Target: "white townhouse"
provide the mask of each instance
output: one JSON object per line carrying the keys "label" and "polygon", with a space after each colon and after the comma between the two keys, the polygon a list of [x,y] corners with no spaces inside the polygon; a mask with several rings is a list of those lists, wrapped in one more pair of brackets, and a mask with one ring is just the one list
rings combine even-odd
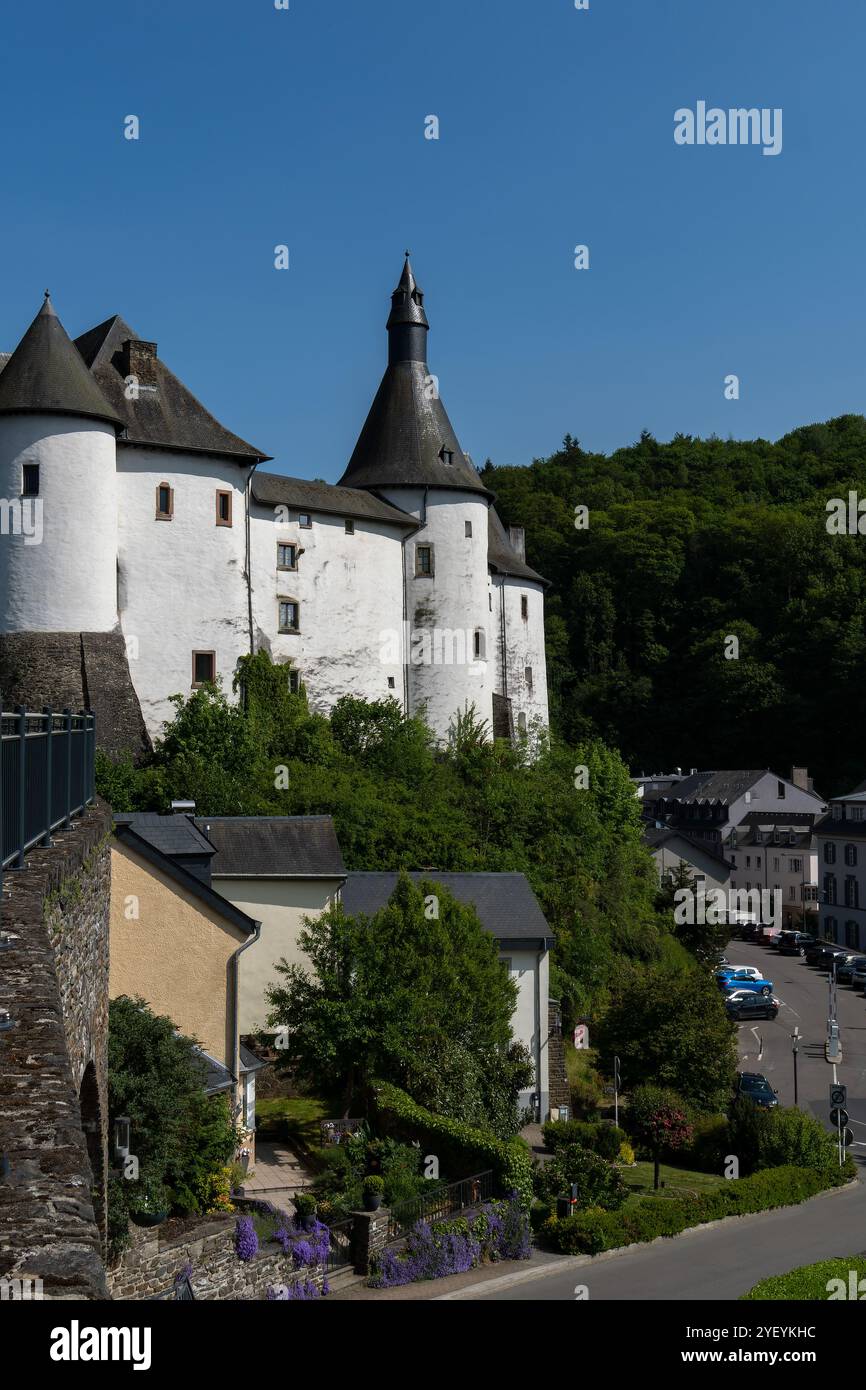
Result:
{"label": "white townhouse", "polygon": [[815,826],[820,879],[820,936],[857,950],[866,951],[866,781],[847,795],[830,799],[828,813]]}

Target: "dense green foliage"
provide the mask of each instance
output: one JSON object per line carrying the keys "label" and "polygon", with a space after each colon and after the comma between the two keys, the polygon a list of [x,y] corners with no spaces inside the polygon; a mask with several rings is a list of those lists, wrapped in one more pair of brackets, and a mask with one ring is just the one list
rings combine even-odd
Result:
{"label": "dense green foliage", "polygon": [[691,1197],[665,1198],[644,1198],[618,1211],[588,1210],[566,1218],[549,1217],[541,1227],[543,1238],[556,1249],[567,1254],[593,1254],[639,1242],[651,1241],[660,1236],[673,1236],[690,1227],[731,1216],[743,1215],[800,1203],[847,1179],[840,1169],[829,1175],[807,1168],[784,1166],[725,1183],[714,1189]]}
{"label": "dense green foliage", "polygon": [[518,1129],[517,1094],[532,1081],[533,1069],[526,1048],[509,1040],[518,987],[499,963],[497,941],[481,926],[474,908],[461,903],[432,880],[416,885],[402,873],[387,905],[370,917],[348,917],[339,905],[305,922],[298,941],[310,965],[279,963],[280,983],[267,990],[269,1027],[281,1030],[279,1064],[316,1092],[335,1086],[344,1091],[347,1114],[374,1076],[395,1083],[439,1112],[506,1137]]}
{"label": "dense green foliage", "polygon": [[853,1272],[855,1283],[854,1298],[861,1302],[866,1290],[866,1256],[849,1256],[842,1258],[829,1259],[797,1268],[783,1275],[773,1276],[761,1281],[741,1297],[741,1301],[827,1301],[851,1298],[851,1276]]}
{"label": "dense green foliage", "polygon": [[654,1188],[658,1190],[661,1158],[662,1153],[675,1154],[689,1143],[693,1136],[693,1130],[688,1118],[686,1106],[676,1091],[653,1085],[643,1085],[635,1088],[630,1097],[626,1120],[629,1131],[634,1137],[638,1145],[648,1147],[654,1166]]}
{"label": "dense green foliage", "polygon": [[617,1210],[625,1202],[628,1192],[619,1170],[615,1165],[579,1144],[567,1144],[557,1149],[552,1157],[535,1172],[534,1183],[536,1197],[549,1201],[560,1195],[572,1196],[581,1208],[601,1208],[605,1210]]}
{"label": "dense green foliage", "polygon": [[622,1144],[628,1137],[622,1129],[608,1122],[571,1121],[549,1121],[542,1126],[542,1135],[545,1146],[553,1152],[570,1144],[578,1144],[608,1160],[613,1160],[619,1157]]}
{"label": "dense green foliage", "polygon": [[[648,435],[609,456],[587,453],[568,435],[559,453],[525,467],[485,467],[481,480],[496,493],[502,520],[527,527],[527,560],[553,583],[547,599],[548,664],[555,726],[570,741],[602,737],[638,772],[680,766],[790,769],[793,764],[808,765],[824,795],[848,791],[863,778],[862,753],[839,732],[864,723],[866,695],[861,675],[866,659],[866,547],[861,536],[827,534],[827,503],[854,490],[866,496],[866,418],[848,415],[797,429],[774,443],[677,436],[663,444]],[[739,660],[725,660],[722,641],[728,633],[739,637]],[[589,507],[588,528],[575,529],[575,506]]]}
{"label": "dense green foliage", "polygon": [[116,1179],[110,1186],[110,1221],[115,1251],[122,1246],[127,1213],[141,1206],[142,1195],[165,1196],[170,1211],[193,1213],[209,1210],[215,1198],[214,1176],[228,1164],[238,1143],[226,1100],[222,1096],[207,1098],[203,1088],[205,1066],[193,1040],[178,1034],[171,1019],[153,1014],[143,999],[121,996],[111,1001],[109,1008],[108,1066],[110,1133],[118,1116],[130,1118],[131,1154],[139,1161],[139,1180]]}
{"label": "dense green foliage", "polygon": [[738,1101],[732,1108],[727,1137],[728,1152],[738,1156],[742,1173],[785,1165],[797,1165],[832,1174],[839,1171],[837,1142],[816,1117],[793,1107],[765,1109],[744,1098]]}
{"label": "dense green foliage", "polygon": [[438,1156],[443,1171],[468,1175],[492,1169],[500,1194],[507,1195],[515,1191],[528,1208],[533,1195],[531,1154],[526,1142],[517,1136],[503,1141],[491,1133],[439,1115],[420,1105],[398,1088],[386,1082],[374,1086],[375,1115],[380,1129],[388,1134],[419,1141]]}

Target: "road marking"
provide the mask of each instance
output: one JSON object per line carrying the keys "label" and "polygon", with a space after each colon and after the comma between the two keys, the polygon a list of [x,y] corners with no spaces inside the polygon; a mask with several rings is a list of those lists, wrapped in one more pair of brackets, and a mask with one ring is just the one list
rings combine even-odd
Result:
{"label": "road marking", "polygon": [[753,1027],[750,1031],[752,1032],[758,1046],[757,1061],[761,1061],[763,1054],[763,1041],[761,1036],[758,1031],[757,1027]]}

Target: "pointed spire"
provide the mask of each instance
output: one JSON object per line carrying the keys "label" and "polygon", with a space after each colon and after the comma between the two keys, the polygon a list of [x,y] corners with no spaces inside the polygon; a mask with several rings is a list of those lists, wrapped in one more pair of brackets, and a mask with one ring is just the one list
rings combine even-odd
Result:
{"label": "pointed spire", "polygon": [[64,330],[46,289],[43,304],[0,375],[0,413],[55,413],[104,420],[116,425],[121,423],[78,351]]}
{"label": "pointed spire", "polygon": [[424,294],[414,277],[408,251],[405,254],[405,262],[399,282],[391,297],[392,305],[387,324],[388,331],[395,327],[406,324],[419,325],[425,328],[429,327],[427,317],[423,306]]}

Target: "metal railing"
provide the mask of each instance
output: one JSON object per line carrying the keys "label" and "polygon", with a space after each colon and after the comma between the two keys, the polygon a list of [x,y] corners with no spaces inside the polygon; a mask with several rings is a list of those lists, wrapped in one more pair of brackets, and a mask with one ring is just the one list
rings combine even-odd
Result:
{"label": "metal railing", "polygon": [[389,1243],[407,1235],[418,1221],[444,1220],[494,1198],[493,1170],[487,1170],[481,1173],[451,1184],[437,1192],[422,1196],[391,1208],[390,1213],[387,1239]]}
{"label": "metal railing", "polygon": [[90,712],[54,711],[48,707],[38,714],[19,705],[14,711],[4,711],[0,699],[0,892],[4,869],[22,869],[26,852],[37,845],[50,846],[52,830],[70,827],[72,818],[86,807],[95,797],[95,758],[96,740],[95,715]]}
{"label": "metal railing", "polygon": [[353,1264],[353,1241],[354,1217],[340,1222],[329,1223],[329,1249],[326,1263],[328,1276]]}

